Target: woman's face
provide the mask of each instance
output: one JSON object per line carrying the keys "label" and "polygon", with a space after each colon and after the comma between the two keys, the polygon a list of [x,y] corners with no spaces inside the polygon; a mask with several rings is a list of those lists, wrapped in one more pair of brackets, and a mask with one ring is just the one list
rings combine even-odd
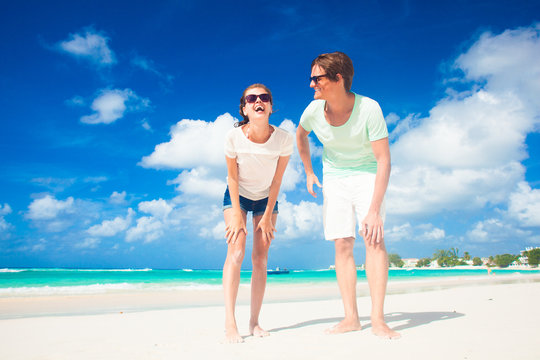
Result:
{"label": "woman's face", "polygon": [[[256,119],[260,119],[264,118],[268,119],[272,111],[272,105],[270,101],[265,102],[261,100],[260,95],[269,93],[263,88],[256,87],[258,88],[252,88],[246,91],[245,96],[245,105],[243,108],[244,114],[252,121]],[[248,102],[247,99],[249,95],[253,95],[257,96],[255,101],[251,103]]]}
{"label": "woman's face", "polygon": [[327,100],[330,93],[335,90],[336,86],[339,86],[339,82],[331,81],[328,77],[320,75],[326,75],[326,71],[318,65],[314,65],[311,72],[311,77],[322,76],[317,78],[317,80],[311,80],[310,85],[315,91],[314,95],[314,99],[323,99]]}

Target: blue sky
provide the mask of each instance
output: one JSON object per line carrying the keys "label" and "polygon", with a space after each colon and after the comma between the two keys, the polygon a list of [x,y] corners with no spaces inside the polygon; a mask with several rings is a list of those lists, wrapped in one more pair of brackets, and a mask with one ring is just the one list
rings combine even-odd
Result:
{"label": "blue sky", "polygon": [[[386,241],[388,250],[404,257],[429,257],[438,249],[454,247],[478,256],[518,252],[528,246],[540,246],[540,169],[537,155],[540,147],[540,1],[302,1],[298,2],[134,1],[3,1],[0,7],[0,107],[0,267],[100,267],[221,268],[226,253],[221,206],[226,174],[222,138],[238,117],[238,100],[245,86],[261,81],[273,90],[275,111],[270,122],[294,133],[302,112],[313,97],[309,87],[310,63],[320,53],[340,50],[351,56],[355,66],[354,91],[379,101],[390,131],[393,170],[387,195]],[[277,235],[270,252],[269,267],[320,268],[333,264],[333,245],[322,239],[321,196],[314,200],[306,191],[302,165],[295,150],[283,182]],[[312,138],[313,161],[320,174],[320,144]],[[360,240],[356,246],[357,263],[364,262],[364,249]],[[249,269],[249,254],[243,264]]]}

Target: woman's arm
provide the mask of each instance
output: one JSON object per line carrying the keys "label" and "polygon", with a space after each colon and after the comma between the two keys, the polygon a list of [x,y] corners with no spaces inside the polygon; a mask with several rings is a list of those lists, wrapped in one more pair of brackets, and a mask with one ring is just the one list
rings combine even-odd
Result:
{"label": "woman's arm", "polygon": [[391,161],[388,138],[385,138],[370,142],[377,162],[377,169],[373,195],[370,207],[367,215],[362,223],[362,235],[366,241],[372,244],[382,242],[384,238],[384,228],[382,218],[380,214],[380,208],[388,185],[391,168]]}
{"label": "woman's arm", "polygon": [[232,220],[229,224],[226,224],[226,232],[225,236],[227,239],[227,243],[235,243],[240,232],[244,231],[247,237],[247,229],[243,219],[242,212],[240,206],[239,197],[238,174],[238,167],[236,158],[230,158],[226,156],[226,160],[228,172],[228,184],[230,197],[231,199],[233,215]]}
{"label": "woman's arm", "polygon": [[299,153],[301,159],[305,170],[306,176],[306,184],[308,192],[313,196],[317,197],[316,193],[313,190],[313,183],[317,184],[321,188],[322,186],[317,177],[314,173],[312,167],[308,137],[309,133],[300,125],[298,125],[296,133],[296,137],[297,145]]}
{"label": "woman's arm", "polygon": [[275,203],[276,203],[282,181],[283,176],[287,166],[290,156],[280,156],[277,165],[276,170],[272,182],[270,186],[268,200],[266,208],[264,213],[261,219],[258,224],[257,229],[262,231],[263,240],[270,242],[274,237],[275,228],[272,221],[272,216]]}

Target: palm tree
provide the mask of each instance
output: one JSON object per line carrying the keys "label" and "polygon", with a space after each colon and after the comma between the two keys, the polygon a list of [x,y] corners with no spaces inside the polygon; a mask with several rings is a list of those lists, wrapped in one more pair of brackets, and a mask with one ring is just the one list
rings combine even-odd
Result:
{"label": "palm tree", "polygon": [[451,256],[451,252],[447,250],[437,250],[434,254],[433,256],[433,260],[436,260],[439,265],[440,266],[445,267],[449,265],[449,263]]}

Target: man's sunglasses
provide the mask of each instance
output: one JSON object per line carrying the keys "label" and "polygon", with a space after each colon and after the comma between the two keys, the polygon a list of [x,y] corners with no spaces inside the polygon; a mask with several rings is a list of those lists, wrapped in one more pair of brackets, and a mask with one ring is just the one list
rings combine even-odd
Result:
{"label": "man's sunglasses", "polygon": [[318,83],[320,79],[320,78],[328,76],[326,75],[328,74],[324,74],[322,75],[314,76],[310,77],[310,83],[312,80],[315,84],[319,84]]}
{"label": "man's sunglasses", "polygon": [[257,94],[259,95],[254,94],[246,95],[245,97],[245,101],[248,103],[255,103],[257,100],[258,97],[262,102],[269,102],[270,100],[270,95],[266,93],[262,93],[264,94]]}

